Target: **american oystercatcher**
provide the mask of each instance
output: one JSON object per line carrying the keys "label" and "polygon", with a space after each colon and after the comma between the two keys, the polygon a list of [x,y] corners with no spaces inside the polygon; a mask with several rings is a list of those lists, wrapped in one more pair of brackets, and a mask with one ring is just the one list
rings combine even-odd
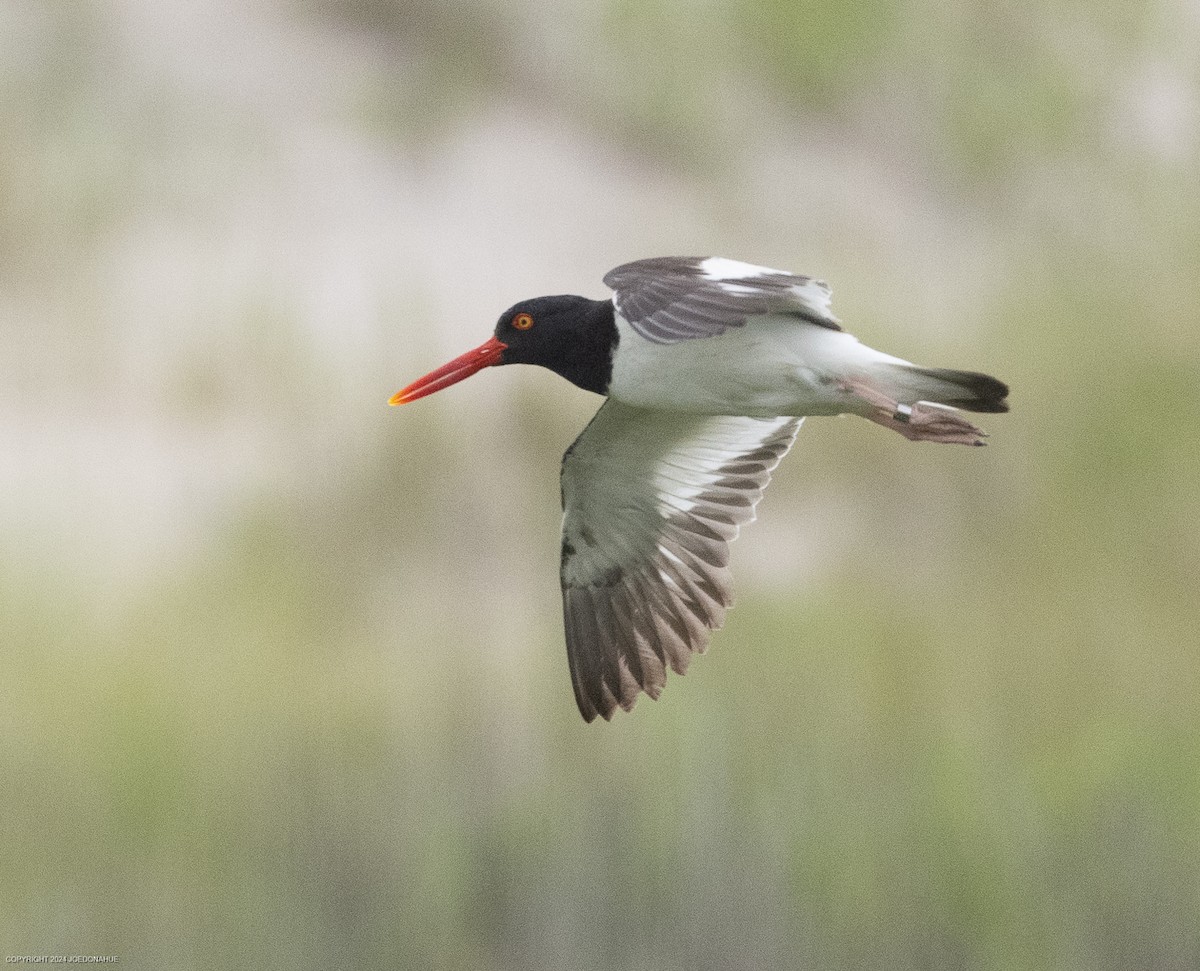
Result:
{"label": "american oystercatcher", "polygon": [[665,685],[668,668],[683,675],[693,653],[703,652],[732,602],[728,546],[753,513],[773,470],[791,446],[804,416],[855,413],[913,440],[982,446],[984,434],[957,411],[1005,412],[1008,387],[982,373],[920,367],[863,345],[841,328],[830,310],[830,288],[820,280],[723,258],[664,257],[625,263],[603,277],[614,296],[600,301],[572,295],[538,297],[515,304],[501,315],[491,339],[395,393],[391,405],[407,403],[449,386],[490,365],[538,364],[607,399],[564,456],[561,471],[563,518],[561,572],[566,642],[576,702],[586,722],[632,708],[641,691],[657,699]]}

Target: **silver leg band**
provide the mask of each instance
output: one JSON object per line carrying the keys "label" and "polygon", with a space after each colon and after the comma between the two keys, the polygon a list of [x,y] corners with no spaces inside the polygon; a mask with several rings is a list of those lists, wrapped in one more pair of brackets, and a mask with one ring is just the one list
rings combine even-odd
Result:
{"label": "silver leg band", "polygon": [[912,412],[912,407],[904,404],[898,404],[892,419],[901,423],[910,423]]}

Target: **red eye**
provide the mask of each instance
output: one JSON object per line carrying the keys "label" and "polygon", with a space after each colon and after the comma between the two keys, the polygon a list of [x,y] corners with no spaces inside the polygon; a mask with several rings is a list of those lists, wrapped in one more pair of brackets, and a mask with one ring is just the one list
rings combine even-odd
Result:
{"label": "red eye", "polygon": [[513,319],[512,324],[514,328],[521,330],[527,330],[533,326],[534,321],[530,314],[522,312],[516,315]]}

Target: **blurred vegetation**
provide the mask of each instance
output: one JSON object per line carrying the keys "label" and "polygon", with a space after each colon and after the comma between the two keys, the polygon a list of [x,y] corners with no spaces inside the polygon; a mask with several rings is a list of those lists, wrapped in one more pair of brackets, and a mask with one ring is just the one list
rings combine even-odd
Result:
{"label": "blurred vegetation", "polygon": [[[743,968],[1185,969],[1200,966],[1200,518],[1196,514],[1200,283],[1200,20],[1177,5],[740,2],[499,3],[495,0],[136,4],[10,2],[0,69],[0,452],[0,728],[0,936],[5,954],[117,954],[132,967]],[[922,362],[988,369],[1012,383],[1013,413],[991,419],[989,450],[918,448],[852,420],[810,420],[734,554],[741,601],[708,656],[629,716],[585,728],[574,711],[562,644],[557,584],[558,458],[597,403],[548,375],[493,373],[410,410],[382,406],[394,388],[482,337],[496,311],[522,295],[572,289],[597,295],[601,273],[623,259],[672,252],[718,252],[828,277],[840,316],[864,341]]]}

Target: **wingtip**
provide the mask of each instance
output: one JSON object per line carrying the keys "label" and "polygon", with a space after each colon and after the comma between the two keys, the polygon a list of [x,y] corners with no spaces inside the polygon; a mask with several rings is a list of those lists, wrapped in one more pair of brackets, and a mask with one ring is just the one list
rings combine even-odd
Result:
{"label": "wingtip", "polygon": [[630,697],[619,699],[611,693],[606,684],[604,690],[604,704],[599,708],[594,708],[582,700],[578,687],[576,691],[576,701],[579,712],[585,723],[590,724],[600,718],[606,723],[611,723],[618,711],[632,712],[643,692],[653,700],[657,700],[661,693],[661,687],[656,693],[652,693],[644,686],[638,684],[636,692]]}

